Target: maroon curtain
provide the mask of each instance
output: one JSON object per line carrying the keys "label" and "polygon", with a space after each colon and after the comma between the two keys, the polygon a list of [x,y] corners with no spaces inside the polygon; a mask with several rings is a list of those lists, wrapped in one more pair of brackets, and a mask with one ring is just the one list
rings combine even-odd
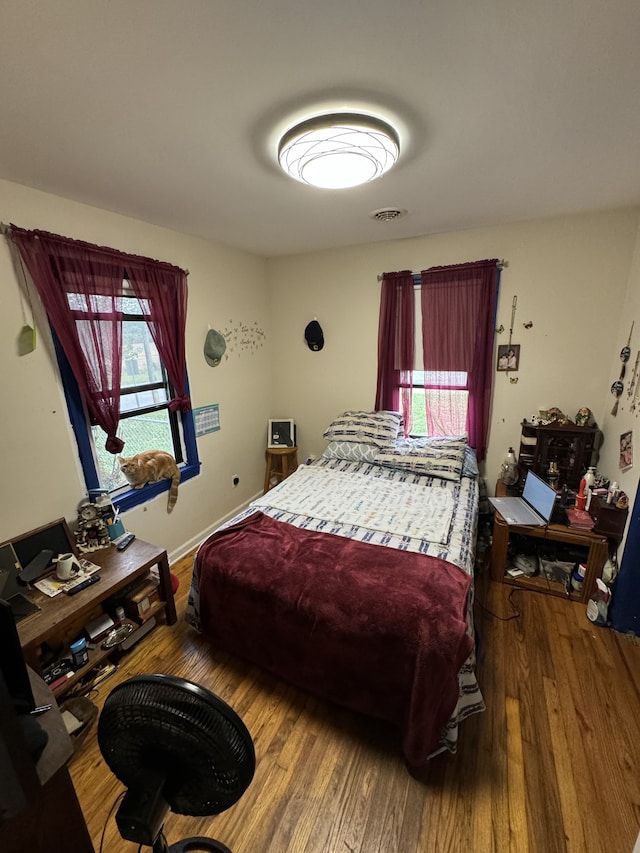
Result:
{"label": "maroon curtain", "polygon": [[[191,407],[185,392],[184,336],[186,313],[186,273],[171,265],[39,231],[27,231],[12,224],[8,235],[16,246],[41,298],[50,321],[60,341],[91,416],[107,434],[105,448],[112,453],[119,453],[125,445],[117,434],[120,412],[123,299],[132,295],[123,286],[125,279],[135,278],[134,289],[172,383],[178,394],[175,407],[187,412]],[[175,291],[172,298],[167,296],[172,275]],[[171,346],[175,347],[175,353],[168,353]]]}
{"label": "maroon curtain", "polygon": [[415,293],[412,273],[408,271],[384,273],[382,284],[378,339],[378,371],[375,410],[401,411],[404,418],[404,434],[409,435],[411,428],[411,373],[414,369],[415,301]]}
{"label": "maroon curtain", "polygon": [[138,299],[152,336],[177,397],[169,402],[169,408],[173,411],[187,412],[191,410],[191,402],[186,390],[186,365],[185,342],[187,306],[187,280],[185,271],[171,265],[138,258],[127,265],[127,274],[133,290]]}
{"label": "maroon curtain", "polygon": [[[494,259],[431,269],[421,272],[422,329],[424,370],[437,373],[441,371],[467,373],[466,388],[469,394],[466,425],[470,445],[475,449],[479,461],[485,458],[487,448],[493,371],[493,340],[499,276],[498,261]],[[439,386],[450,395],[452,391],[450,380]]]}

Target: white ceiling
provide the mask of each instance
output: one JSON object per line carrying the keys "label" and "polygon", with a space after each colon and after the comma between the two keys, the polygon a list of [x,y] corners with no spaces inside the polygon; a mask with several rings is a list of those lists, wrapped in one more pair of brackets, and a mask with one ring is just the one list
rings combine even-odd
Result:
{"label": "white ceiling", "polygon": [[[479,227],[550,215],[640,204],[640,6],[637,0],[326,0],[313,4],[306,0],[2,0],[0,7],[0,177],[123,214],[268,256]],[[275,157],[278,135],[296,119],[322,108],[372,109],[392,120],[401,135],[401,159],[390,173],[364,187],[339,191],[319,190],[294,182],[279,171]],[[370,219],[371,211],[387,207],[407,208],[406,218],[385,224]]]}

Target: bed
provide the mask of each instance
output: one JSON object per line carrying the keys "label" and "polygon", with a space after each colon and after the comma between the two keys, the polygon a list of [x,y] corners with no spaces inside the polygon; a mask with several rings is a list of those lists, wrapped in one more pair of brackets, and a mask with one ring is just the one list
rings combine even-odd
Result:
{"label": "bed", "polygon": [[313,463],[302,467],[209,536],[196,551],[186,619],[216,646],[254,664],[303,689],[358,712],[386,720],[400,729],[404,757],[411,772],[419,772],[431,757],[443,751],[456,752],[461,721],[485,707],[476,677],[472,614],[474,557],[478,512],[477,465],[464,437],[416,440],[399,438],[401,419],[397,413],[345,412],[326,429],[327,451]]}

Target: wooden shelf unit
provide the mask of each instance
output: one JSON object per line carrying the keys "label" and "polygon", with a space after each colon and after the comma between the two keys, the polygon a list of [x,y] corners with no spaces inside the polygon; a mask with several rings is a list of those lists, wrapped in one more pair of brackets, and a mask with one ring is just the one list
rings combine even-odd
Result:
{"label": "wooden shelf unit", "polygon": [[[41,671],[41,651],[44,644],[63,646],[78,637],[87,623],[105,611],[102,606],[105,601],[114,597],[134,581],[145,577],[155,565],[158,569],[160,600],[152,605],[144,617],[163,613],[168,626],[176,623],[177,617],[166,550],[136,538],[125,551],[119,552],[112,546],[86,555],[91,561],[100,566],[100,581],[72,596],[62,593],[54,597],[49,597],[34,588],[28,596],[41,610],[18,622],[18,631],[24,655],[28,664],[37,671]],[[99,647],[89,651],[89,662],[55,690],[55,695],[58,699],[67,692],[91,670],[116,651],[117,647],[106,650]]]}
{"label": "wooden shelf unit", "polygon": [[[606,536],[557,524],[551,524],[545,527],[537,527],[525,525],[508,525],[497,511],[494,520],[491,556],[491,576],[492,580],[549,594],[569,597],[575,600],[587,602],[595,587],[596,578],[600,577],[609,552],[609,543]],[[509,540],[512,535],[519,535],[534,540],[542,540],[576,547],[584,550],[587,567],[582,589],[578,592],[573,590],[568,592],[563,584],[553,582],[539,575],[531,577],[525,576],[513,579],[506,575],[509,544]]]}
{"label": "wooden shelf unit", "polygon": [[548,475],[550,462],[556,462],[559,472],[559,487],[566,485],[571,489],[577,490],[588,467],[596,465],[601,436],[600,430],[596,427],[579,427],[574,424],[561,424],[557,422],[545,425],[536,425],[524,420],[521,426],[521,436],[518,459],[520,483],[523,484],[528,470],[532,470],[546,481]]}

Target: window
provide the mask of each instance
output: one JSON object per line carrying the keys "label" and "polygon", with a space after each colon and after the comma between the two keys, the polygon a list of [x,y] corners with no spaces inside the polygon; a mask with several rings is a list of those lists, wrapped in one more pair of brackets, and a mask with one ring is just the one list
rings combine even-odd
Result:
{"label": "window", "polygon": [[[115,505],[124,510],[169,489],[169,481],[148,485],[142,490],[133,490],[122,483],[114,454],[132,455],[144,449],[167,449],[181,466],[182,481],[198,474],[199,468],[185,357],[185,339],[187,299],[187,272],[171,264],[41,231],[28,231],[12,224],[7,233],[32,279],[49,318],[70,415],[88,490],[105,489],[113,493]],[[102,454],[103,442],[109,455]]]}
{"label": "window", "polygon": [[[117,434],[126,444],[121,456],[131,456],[145,449],[165,450],[175,458],[181,469],[181,482],[190,479],[200,471],[192,412],[181,414],[169,409],[169,402],[174,396],[174,391],[151,335],[137,299],[124,296],[123,301],[121,389],[120,396],[120,421]],[[105,450],[105,433],[89,415],[82,401],[78,385],[59,341],[54,331],[54,341],[70,417],[77,443],[88,490],[105,489],[110,492],[114,505],[124,510],[149,500],[168,488],[169,481],[148,485],[142,490],[132,490],[121,474],[116,456]],[[69,301],[77,317],[81,312],[70,293]]]}
{"label": "window", "polygon": [[443,267],[433,267],[422,271],[419,278],[408,270],[383,274],[378,335],[378,369],[375,408],[400,411],[404,414],[405,434],[449,435],[466,433],[479,461],[486,457],[492,383],[493,340],[499,281],[499,262],[494,259]]}
{"label": "window", "polygon": [[[131,456],[140,451],[151,448],[165,451],[171,454],[179,465],[183,460],[183,451],[177,414],[169,409],[168,403],[173,397],[173,390],[169,382],[168,377],[136,299],[125,299],[122,329],[122,361],[120,403],[120,421],[117,434],[126,444],[122,455]],[[117,457],[104,449],[104,431],[92,420],[91,429],[96,458],[100,487],[112,491],[121,487],[129,488],[120,470]]]}
{"label": "window", "polygon": [[415,370],[410,373],[410,382],[405,385],[400,381],[400,387],[410,388],[412,417],[411,436],[442,435],[463,435],[466,430],[467,414],[469,399],[469,392],[467,387],[468,375],[463,372],[427,372],[420,370]]}

